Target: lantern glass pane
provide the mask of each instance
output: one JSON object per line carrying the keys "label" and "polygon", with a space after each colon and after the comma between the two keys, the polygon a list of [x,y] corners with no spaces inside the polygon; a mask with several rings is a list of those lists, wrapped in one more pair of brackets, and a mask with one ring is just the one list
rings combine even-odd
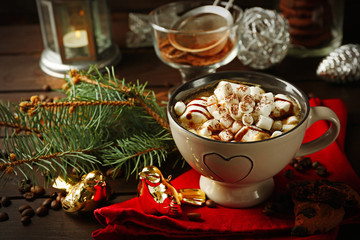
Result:
{"label": "lantern glass pane", "polygon": [[52,51],[56,52],[56,48],[55,41],[56,36],[55,27],[51,25],[54,24],[52,15],[52,11],[51,4],[48,2],[41,2],[40,6],[41,16],[41,20],[42,18],[41,24],[43,36],[44,47],[47,48],[51,49]]}
{"label": "lantern glass pane", "polygon": [[100,56],[106,50],[110,48],[112,45],[112,32],[110,19],[108,9],[107,1],[105,0],[95,0],[97,1],[92,1],[92,8],[93,20],[95,36],[96,46],[97,44],[97,52]]}
{"label": "lantern glass pane", "polygon": [[61,50],[63,51],[64,61],[71,61],[84,59],[85,60],[90,56],[89,47],[89,28],[87,22],[88,14],[86,5],[82,2],[75,1],[71,3],[66,1],[66,4],[60,4],[56,7],[58,20],[60,28],[58,30],[59,38],[59,42],[61,42]]}

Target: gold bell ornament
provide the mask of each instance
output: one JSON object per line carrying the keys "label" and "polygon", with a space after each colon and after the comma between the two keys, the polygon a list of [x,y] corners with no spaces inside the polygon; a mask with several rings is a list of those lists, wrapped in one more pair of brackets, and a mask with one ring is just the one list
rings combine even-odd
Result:
{"label": "gold bell ornament", "polygon": [[184,203],[201,206],[205,202],[206,198],[205,193],[200,189],[194,189],[193,188],[176,190],[170,183],[171,177],[170,175],[166,180],[161,172],[157,167],[153,166],[147,166],[139,173],[140,179],[138,187],[138,196],[140,204],[144,212],[148,214],[159,215],[165,215],[176,218],[182,216],[181,204]]}
{"label": "gold bell ornament", "polygon": [[65,178],[61,176],[57,177],[52,187],[66,191],[67,193],[66,197],[62,201],[62,206],[65,211],[70,212],[86,211],[90,211],[94,210],[97,206],[99,202],[105,201],[109,199],[110,193],[110,187],[106,184],[105,177],[99,170],[95,170],[83,175],[79,181],[70,177]]}

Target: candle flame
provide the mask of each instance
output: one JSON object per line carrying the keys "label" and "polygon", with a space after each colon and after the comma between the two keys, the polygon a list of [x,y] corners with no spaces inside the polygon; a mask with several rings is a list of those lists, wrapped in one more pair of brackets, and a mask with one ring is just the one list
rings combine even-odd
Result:
{"label": "candle flame", "polygon": [[75,36],[77,39],[81,38],[81,32],[78,30],[75,31]]}

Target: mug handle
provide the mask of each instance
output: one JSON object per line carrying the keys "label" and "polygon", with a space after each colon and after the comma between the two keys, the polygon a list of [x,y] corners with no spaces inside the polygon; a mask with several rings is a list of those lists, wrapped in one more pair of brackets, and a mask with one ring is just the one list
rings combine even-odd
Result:
{"label": "mug handle", "polygon": [[337,116],[334,111],[329,108],[321,106],[311,107],[310,109],[309,120],[308,124],[307,129],[314,123],[320,120],[327,120],[332,124],[326,132],[322,135],[316,139],[306,143],[303,143],[300,148],[295,155],[295,157],[298,157],[310,154],[318,151],[326,147],[335,141],[340,131],[340,122]]}

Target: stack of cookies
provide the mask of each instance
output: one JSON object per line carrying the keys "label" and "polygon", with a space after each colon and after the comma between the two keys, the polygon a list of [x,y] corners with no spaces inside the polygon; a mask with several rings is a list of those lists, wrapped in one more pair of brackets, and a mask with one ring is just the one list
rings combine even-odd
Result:
{"label": "stack of cookies", "polygon": [[329,42],[332,38],[331,30],[333,18],[331,6],[328,0],[279,0],[279,8],[283,16],[288,20],[290,27],[290,37],[292,45],[299,45],[308,48],[317,48]]}

